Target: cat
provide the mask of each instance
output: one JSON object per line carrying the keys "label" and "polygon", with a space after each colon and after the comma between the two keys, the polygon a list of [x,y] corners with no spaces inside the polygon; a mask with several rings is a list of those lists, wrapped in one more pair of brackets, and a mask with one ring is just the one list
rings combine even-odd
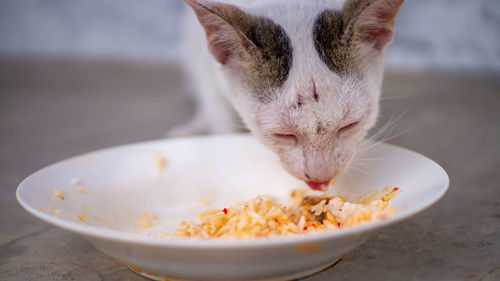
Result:
{"label": "cat", "polygon": [[354,157],[356,146],[374,125],[378,115],[380,94],[383,75],[385,46],[393,39],[394,20],[404,0],[243,0],[227,1],[183,0],[193,9],[185,18],[185,27],[182,32],[185,70],[193,90],[200,100],[199,110],[194,118],[186,125],[172,129],[170,136],[209,133],[226,133],[238,131],[242,128],[241,122],[265,145],[277,154],[283,167],[292,175],[306,182],[313,190],[325,190],[333,179],[344,171]]}

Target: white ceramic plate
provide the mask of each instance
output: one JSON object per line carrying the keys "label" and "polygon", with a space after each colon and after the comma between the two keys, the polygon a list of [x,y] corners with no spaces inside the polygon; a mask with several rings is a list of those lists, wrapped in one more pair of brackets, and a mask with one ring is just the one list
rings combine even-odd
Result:
{"label": "white ceramic plate", "polygon": [[[166,278],[193,280],[280,280],[297,278],[317,272],[335,262],[341,255],[359,245],[375,231],[414,215],[435,203],[445,192],[448,186],[448,175],[438,164],[420,154],[388,144],[379,145],[363,157],[378,160],[368,161],[364,172],[349,171],[339,179],[330,192],[346,196],[351,200],[370,191],[376,191],[390,185],[399,187],[402,191],[391,202],[398,211],[397,215],[384,220],[341,230],[304,235],[242,241],[201,240],[151,237],[151,233],[173,232],[181,221],[195,218],[197,213],[208,208],[223,208],[262,194],[270,194],[285,203],[291,189],[308,187],[283,171],[275,156],[249,135],[227,135],[154,141],[107,149],[79,156],[54,164],[35,173],[22,182],[17,191],[17,199],[25,209],[42,220],[81,235],[90,241],[101,251],[122,261],[142,275],[159,280]],[[153,227],[146,228],[134,226],[147,210],[156,216]],[[64,200],[53,195],[55,188],[62,191]],[[157,161],[163,157],[166,161],[164,169],[160,169]],[[203,204],[204,198],[209,201],[208,207]]]}

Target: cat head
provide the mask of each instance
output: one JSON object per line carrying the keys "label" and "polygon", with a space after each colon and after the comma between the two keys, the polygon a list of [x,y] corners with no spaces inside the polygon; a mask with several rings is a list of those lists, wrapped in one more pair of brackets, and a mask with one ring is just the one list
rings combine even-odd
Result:
{"label": "cat head", "polygon": [[331,0],[289,0],[284,3],[269,1],[264,6],[248,7],[238,7],[227,3],[198,0],[184,0],[192,7],[205,30],[210,52],[220,65],[232,92],[230,99],[253,134],[278,155],[284,168],[294,176],[305,181],[314,189],[322,189],[348,166],[355,152],[356,145],[376,122],[384,62],[384,48],[392,40],[394,19],[404,0],[348,0],[344,2]]}

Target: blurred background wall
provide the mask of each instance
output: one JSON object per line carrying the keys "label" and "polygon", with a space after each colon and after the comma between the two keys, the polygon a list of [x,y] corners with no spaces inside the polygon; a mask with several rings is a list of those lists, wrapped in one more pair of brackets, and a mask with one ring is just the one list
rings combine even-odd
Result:
{"label": "blurred background wall", "polygon": [[[0,0],[0,57],[89,57],[167,61],[175,58],[178,53],[176,40],[179,36],[178,24],[184,5],[181,0]],[[389,46],[387,54],[387,65],[393,69],[432,69],[456,71],[491,71],[500,72],[500,0],[406,0],[397,20],[396,29],[396,40]]]}

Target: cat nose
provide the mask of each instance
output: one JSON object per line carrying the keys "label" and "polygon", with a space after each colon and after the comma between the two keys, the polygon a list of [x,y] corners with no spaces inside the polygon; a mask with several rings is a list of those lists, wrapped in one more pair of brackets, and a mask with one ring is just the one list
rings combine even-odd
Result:
{"label": "cat nose", "polygon": [[311,188],[317,190],[321,188],[317,187],[323,185],[328,185],[335,177],[338,173],[338,171],[330,166],[333,165],[316,165],[312,168],[306,167],[306,171],[304,171],[304,177],[301,177]]}

